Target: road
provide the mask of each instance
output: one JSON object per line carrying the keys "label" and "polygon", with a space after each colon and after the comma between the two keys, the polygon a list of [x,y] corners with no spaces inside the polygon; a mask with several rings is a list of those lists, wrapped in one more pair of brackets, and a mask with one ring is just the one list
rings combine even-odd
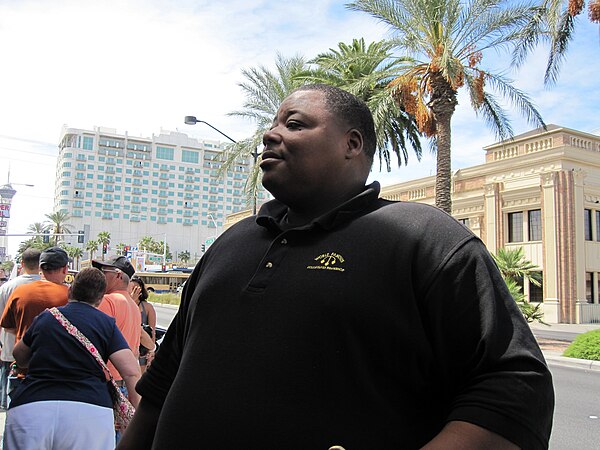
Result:
{"label": "road", "polygon": [[550,442],[550,449],[561,450],[597,450],[600,446],[600,372],[596,372],[554,365],[549,365],[554,379],[556,402],[553,431]]}
{"label": "road", "polygon": [[174,306],[165,306],[154,304],[155,309],[157,317],[157,326],[164,328],[168,328],[168,327],[178,310],[178,308]]}
{"label": "road", "polygon": [[[600,446],[600,372],[596,372],[551,364],[550,367],[554,381],[556,400],[553,431],[550,442],[550,450],[597,450]],[[534,334],[539,338],[572,341],[578,333],[572,333],[547,330],[535,330]],[[178,310],[173,307],[166,307],[155,305],[158,324],[166,328]]]}

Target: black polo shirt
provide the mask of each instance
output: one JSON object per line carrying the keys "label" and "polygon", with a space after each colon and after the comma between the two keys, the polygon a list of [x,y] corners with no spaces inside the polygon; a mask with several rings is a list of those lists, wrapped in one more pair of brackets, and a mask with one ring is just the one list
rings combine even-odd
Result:
{"label": "black polo shirt", "polygon": [[348,449],[419,448],[436,435],[448,420],[465,420],[492,430],[525,448],[543,448],[548,443],[553,405],[551,378],[538,347],[483,244],[466,228],[438,209],[417,203],[390,202],[378,198],[379,186],[376,182],[358,196],[306,226],[287,230],[280,226],[287,208],[276,200],[265,204],[257,217],[244,220],[227,230],[209,249],[186,284],[181,307],[152,366],[137,386],[143,398],[162,406],[154,448],[281,449],[325,449],[338,444]]}

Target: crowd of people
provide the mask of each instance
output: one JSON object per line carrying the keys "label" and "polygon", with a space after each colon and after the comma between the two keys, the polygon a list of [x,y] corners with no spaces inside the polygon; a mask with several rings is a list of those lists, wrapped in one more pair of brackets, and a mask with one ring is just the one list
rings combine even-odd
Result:
{"label": "crowd of people", "polygon": [[[338,449],[547,449],[554,406],[552,379],[542,353],[482,241],[450,216],[429,205],[381,200],[379,183],[366,184],[377,145],[372,115],[365,103],[342,89],[320,84],[299,87],[282,102],[270,128],[264,135],[260,164],[263,186],[274,196],[256,215],[242,220],[223,233],[200,260],[182,292],[181,305],[156,356],[153,343],[156,314],[147,300],[146,289],[127,259],[121,256],[80,271],[69,290],[62,285],[68,258],[58,247],[47,250],[38,257],[42,280],[35,280],[33,260],[27,273],[0,288],[0,301],[6,302],[0,325],[17,340],[12,353],[19,373],[8,375],[10,390],[5,436],[5,449],[58,448],[120,449]],[[106,377],[84,346],[67,333],[67,325],[57,319],[57,311],[93,342],[119,386],[137,409],[125,432],[112,434],[109,399],[103,388]]]}
{"label": "crowd of people", "polygon": [[[61,247],[52,247],[41,252],[33,247],[24,251],[21,260],[21,274],[0,287],[2,363],[0,370],[2,387],[1,408],[7,411],[3,443],[5,449],[114,449],[120,438],[122,430],[115,426],[112,398],[106,380],[111,377],[135,408],[140,401],[135,386],[148,362],[139,360],[140,348],[153,353],[155,346],[154,335],[148,328],[157,326],[155,312],[150,304],[139,306],[148,296],[142,281],[133,279],[135,270],[128,260],[122,256],[106,261],[92,261],[92,267],[81,270],[69,287],[64,283],[68,270],[69,257]],[[94,351],[108,364],[108,374],[94,357]],[[82,337],[82,342],[72,336],[73,329]]]}

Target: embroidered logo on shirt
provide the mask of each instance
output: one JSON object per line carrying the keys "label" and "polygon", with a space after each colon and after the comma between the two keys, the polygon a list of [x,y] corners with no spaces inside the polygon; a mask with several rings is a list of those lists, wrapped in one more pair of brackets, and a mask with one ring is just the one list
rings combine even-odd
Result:
{"label": "embroidered logo on shirt", "polygon": [[313,260],[317,263],[314,265],[308,265],[306,269],[313,270],[331,270],[343,272],[346,270],[341,266],[345,262],[344,258],[339,254],[332,252],[328,252],[318,256]]}

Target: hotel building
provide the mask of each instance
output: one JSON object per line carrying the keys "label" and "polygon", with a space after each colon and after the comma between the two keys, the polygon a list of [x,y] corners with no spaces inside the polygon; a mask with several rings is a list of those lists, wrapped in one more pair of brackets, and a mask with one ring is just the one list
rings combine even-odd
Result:
{"label": "hotel building", "polygon": [[[89,239],[96,239],[99,232],[110,232],[111,240],[109,254],[115,254],[118,242],[135,247],[142,237],[149,236],[156,241],[166,241],[175,260],[178,252],[189,251],[192,262],[200,257],[203,245],[208,245],[221,231],[226,215],[249,208],[243,187],[254,162],[250,156],[236,164],[224,177],[219,174],[223,152],[227,144],[212,140],[198,140],[180,132],[165,132],[146,138],[117,133],[114,129],[99,127],[89,130],[64,127],[61,134],[57,161],[54,211],[64,210],[70,214],[69,224],[73,231],[89,229]],[[261,190],[256,197],[259,205],[266,200],[266,193]],[[77,241],[75,236],[71,241],[74,246]]]}

